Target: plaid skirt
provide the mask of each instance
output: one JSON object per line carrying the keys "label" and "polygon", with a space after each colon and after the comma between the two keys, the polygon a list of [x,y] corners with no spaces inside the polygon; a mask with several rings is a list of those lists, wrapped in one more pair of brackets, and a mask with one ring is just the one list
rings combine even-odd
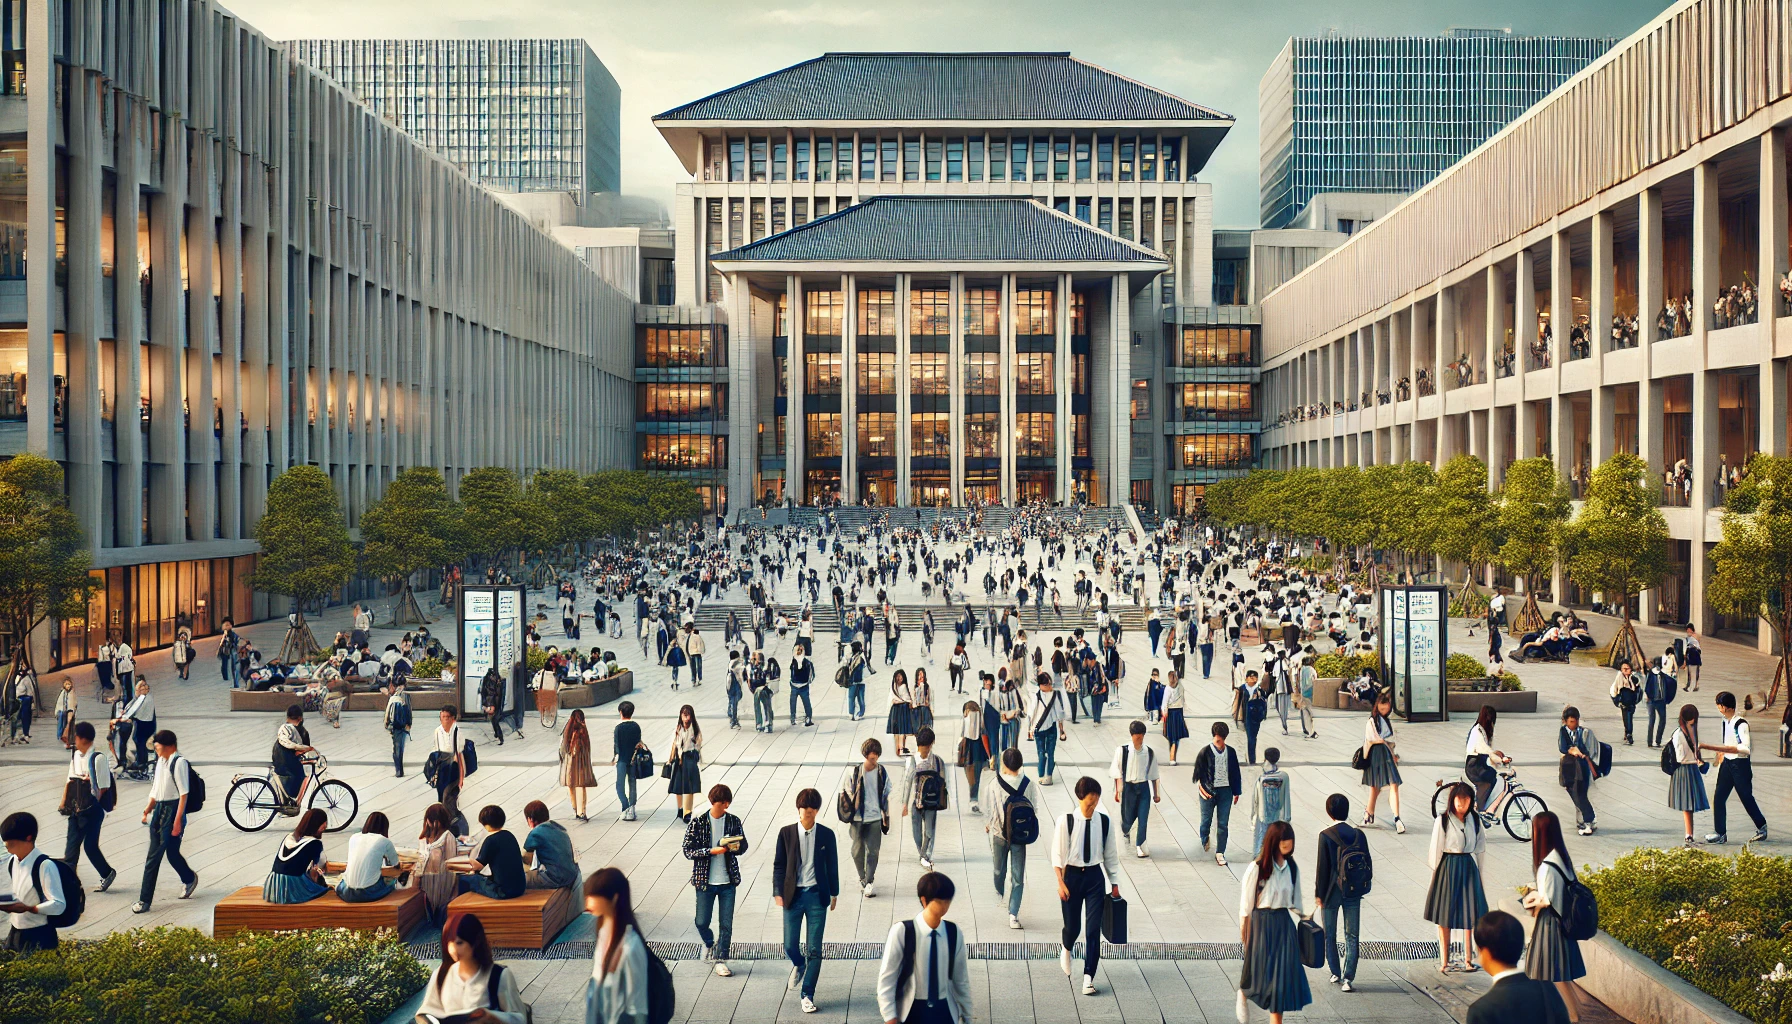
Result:
{"label": "plaid skirt", "polygon": [[1250,921],[1249,941],[1244,952],[1244,963],[1240,977],[1240,992],[1261,1008],[1274,1014],[1300,1010],[1313,1002],[1304,966],[1301,962],[1296,923],[1287,909],[1254,909]]}
{"label": "plaid skirt", "polygon": [[1383,787],[1400,784],[1402,780],[1396,763],[1386,744],[1376,744],[1370,747],[1367,766],[1362,770],[1362,785],[1373,788]]}
{"label": "plaid skirt", "polygon": [[1438,926],[1454,929],[1472,929],[1488,909],[1479,869],[1471,855],[1464,853],[1445,853],[1434,871],[1425,904],[1424,919]]}
{"label": "plaid skirt", "polygon": [[1536,917],[1524,966],[1526,975],[1533,979],[1552,982],[1573,981],[1588,974],[1577,941],[1568,938],[1559,915],[1553,907],[1543,906]]}
{"label": "plaid skirt", "polygon": [[1676,769],[1669,782],[1668,804],[1671,809],[1679,811],[1702,812],[1710,808],[1703,776],[1697,764],[1681,764]]}

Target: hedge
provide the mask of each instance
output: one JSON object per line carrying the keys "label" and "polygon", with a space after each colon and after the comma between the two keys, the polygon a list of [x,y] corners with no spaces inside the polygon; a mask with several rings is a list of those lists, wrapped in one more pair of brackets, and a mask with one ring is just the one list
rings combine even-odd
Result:
{"label": "hedge", "polygon": [[1582,875],[1599,900],[1600,924],[1606,932],[1752,1020],[1766,1024],[1792,1024],[1792,910],[1792,859],[1753,853],[1747,846],[1731,858],[1692,848],[1676,847],[1669,849],[1640,849],[1615,861],[1612,867]]}
{"label": "hedge", "polygon": [[298,1024],[372,1024],[385,1019],[426,983],[427,970],[395,934],[324,930],[288,933],[247,933],[216,941],[191,928],[157,928],[114,933],[94,942],[64,942],[57,951],[24,955],[0,951],[0,1024],[261,1024],[270,1020]]}

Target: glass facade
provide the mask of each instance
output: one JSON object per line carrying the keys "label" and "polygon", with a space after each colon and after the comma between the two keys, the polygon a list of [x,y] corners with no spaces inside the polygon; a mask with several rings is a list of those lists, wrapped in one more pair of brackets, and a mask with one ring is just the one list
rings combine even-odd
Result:
{"label": "glass facade", "polygon": [[143,564],[92,570],[91,576],[101,584],[90,600],[85,617],[64,620],[53,634],[52,664],[59,666],[92,661],[107,637],[126,640],[137,652],[172,645],[178,628],[189,627],[196,639],[217,634],[226,619],[238,625],[268,617],[267,595],[256,596],[247,582],[257,560],[254,554],[229,558]]}
{"label": "glass facade", "polygon": [[[1609,49],[1615,39],[1515,36],[1500,30],[1453,30],[1439,37],[1299,37],[1290,41],[1291,57],[1277,61],[1260,87],[1264,109],[1260,194],[1262,227],[1277,228],[1291,225],[1315,194],[1330,192],[1406,193],[1417,190]],[[1149,168],[1150,156],[1140,156],[1141,169]]]}

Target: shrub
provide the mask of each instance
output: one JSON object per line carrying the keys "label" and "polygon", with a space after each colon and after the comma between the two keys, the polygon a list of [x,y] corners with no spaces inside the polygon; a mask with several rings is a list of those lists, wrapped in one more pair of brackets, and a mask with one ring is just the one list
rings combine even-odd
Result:
{"label": "shrub", "polygon": [[1315,671],[1320,678],[1332,678],[1353,679],[1360,675],[1365,669],[1378,670],[1378,657],[1373,653],[1362,653],[1348,656],[1333,652],[1317,656],[1314,665]]}
{"label": "shrub", "polygon": [[427,970],[395,934],[323,930],[289,933],[246,933],[224,940],[209,939],[195,929],[158,928],[113,933],[95,942],[65,943],[54,952],[25,955],[0,952],[0,990],[8,994],[0,1006],[0,1022],[7,1024],[78,1024],[103,1021],[107,1024],[258,1024],[269,1020],[306,1024],[370,1024],[382,1021],[426,983]]}
{"label": "shrub", "polygon": [[1733,857],[1716,856],[1700,849],[1641,849],[1620,858],[1609,868],[1582,874],[1598,898],[1602,929],[1752,1020],[1767,1024],[1792,1024],[1792,974],[1784,965],[1792,962],[1792,859],[1756,854],[1746,847]]}
{"label": "shrub", "polygon": [[1488,677],[1489,673],[1485,665],[1471,655],[1458,652],[1449,655],[1446,662],[1446,679],[1464,679]]}
{"label": "shrub", "polygon": [[525,667],[532,674],[540,670],[546,666],[549,656],[545,648],[537,646],[527,647],[525,654]]}
{"label": "shrub", "polygon": [[436,657],[423,657],[414,662],[412,674],[416,679],[439,679],[446,664],[443,659]]}

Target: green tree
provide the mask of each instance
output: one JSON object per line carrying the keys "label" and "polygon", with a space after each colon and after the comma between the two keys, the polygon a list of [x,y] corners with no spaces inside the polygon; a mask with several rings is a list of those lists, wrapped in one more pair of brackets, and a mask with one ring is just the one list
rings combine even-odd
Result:
{"label": "green tree", "polygon": [[[91,560],[79,523],[65,501],[62,469],[56,461],[23,452],[0,463],[0,625],[14,638],[17,654],[8,678],[31,669],[30,635],[43,623],[85,616],[87,603],[99,583],[90,573]],[[4,687],[5,707],[10,711],[15,705],[11,686]]]}
{"label": "green tree", "polygon": [[342,511],[329,476],[316,466],[300,465],[283,472],[269,487],[265,511],[254,532],[262,550],[249,582],[255,589],[292,598],[296,615],[280,651],[280,659],[289,662],[307,657],[318,648],[304,619],[305,607],[315,605],[353,578],[356,559]]}
{"label": "green tree", "polygon": [[1487,490],[1488,473],[1486,465],[1476,456],[1465,454],[1450,459],[1438,474],[1429,507],[1433,518],[1432,531],[1435,552],[1441,560],[1461,564],[1466,572],[1456,614],[1474,615],[1485,609],[1485,602],[1476,588],[1476,579],[1498,550],[1497,523],[1492,497]]}
{"label": "green tree", "polygon": [[457,562],[461,556],[461,508],[448,491],[441,473],[433,467],[413,467],[399,474],[386,489],[382,497],[364,512],[360,521],[364,545],[361,555],[362,571],[387,582],[389,592],[395,594],[392,624],[427,621],[416,601],[411,577],[420,571]]}
{"label": "green tree", "polygon": [[469,471],[460,482],[459,494],[463,509],[463,527],[467,550],[471,553],[488,559],[501,560],[511,552],[520,549],[529,550],[541,545],[543,515],[526,498],[515,472],[503,467],[481,467]]}
{"label": "green tree", "polygon": [[1758,453],[1749,461],[1743,482],[1731,491],[1721,519],[1722,539],[1711,551],[1711,575],[1704,594],[1712,606],[1728,614],[1754,614],[1766,621],[1780,643],[1781,659],[1768,700],[1770,705],[1777,697],[1781,682],[1792,674],[1792,582],[1792,459]]}
{"label": "green tree", "polygon": [[1542,456],[1514,461],[1507,469],[1506,482],[1497,501],[1497,522],[1504,539],[1498,551],[1497,562],[1510,573],[1524,580],[1527,597],[1522,611],[1512,621],[1511,632],[1516,636],[1544,625],[1535,597],[1538,577],[1552,569],[1557,559],[1560,530],[1568,517],[1572,504],[1566,484],[1561,480],[1551,458]]}
{"label": "green tree", "polygon": [[540,470],[531,479],[527,494],[528,502],[534,506],[541,521],[541,541],[548,548],[563,548],[590,540],[601,534],[599,518],[592,504],[591,495],[580,475],[572,470]]}
{"label": "green tree", "polygon": [[1609,664],[1615,666],[1627,660],[1640,665],[1644,653],[1630,619],[1629,597],[1658,584],[1669,570],[1667,525],[1657,505],[1658,483],[1642,458],[1622,451],[1609,458],[1592,472],[1581,511],[1560,532],[1568,575],[1582,586],[1600,592],[1608,605],[1615,597],[1622,608],[1623,624],[1613,642]]}
{"label": "green tree", "polygon": [[702,514],[702,503],[689,481],[653,475],[642,471],[615,470],[597,472],[585,478],[597,527],[602,535],[623,536],[697,518]]}

